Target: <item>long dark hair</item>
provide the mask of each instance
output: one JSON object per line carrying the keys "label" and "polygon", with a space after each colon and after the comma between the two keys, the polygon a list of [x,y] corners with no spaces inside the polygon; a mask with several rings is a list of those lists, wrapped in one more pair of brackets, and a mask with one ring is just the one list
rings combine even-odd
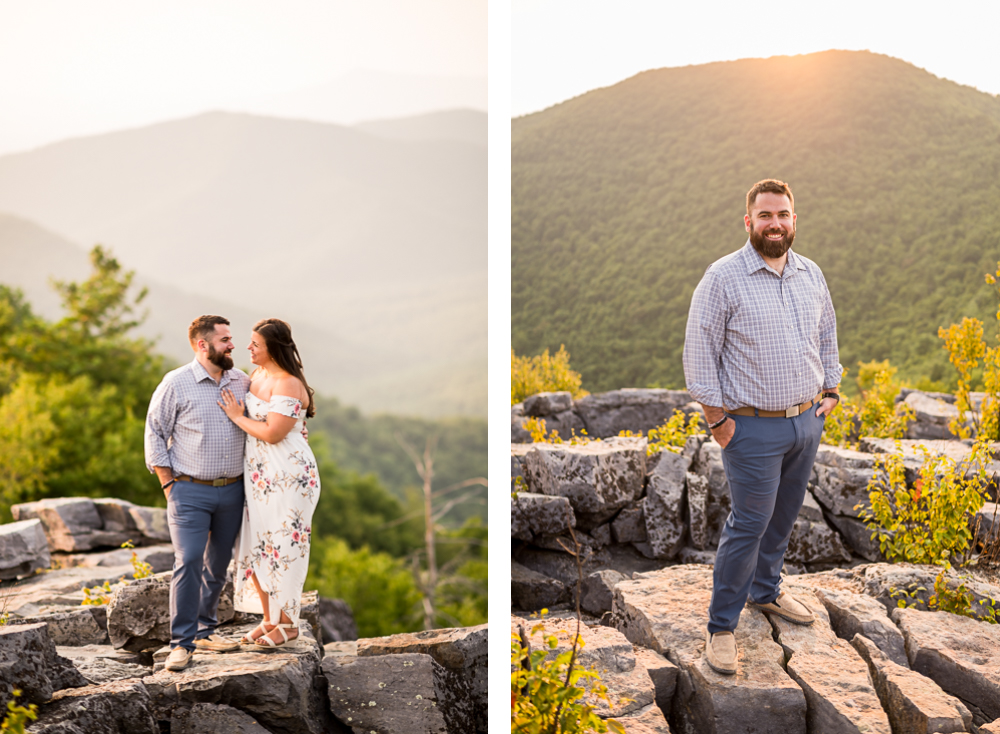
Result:
{"label": "long dark hair", "polygon": [[306,388],[309,398],[306,414],[307,419],[315,416],[314,398],[314,390],[310,388],[304,376],[302,362],[292,336],[289,324],[277,318],[262,319],[254,325],[253,331],[261,335],[264,340],[270,358],[283,370],[299,379]]}

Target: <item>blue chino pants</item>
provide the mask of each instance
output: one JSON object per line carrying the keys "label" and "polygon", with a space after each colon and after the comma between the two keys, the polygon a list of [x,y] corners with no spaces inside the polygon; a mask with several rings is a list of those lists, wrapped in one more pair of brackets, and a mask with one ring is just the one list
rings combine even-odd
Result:
{"label": "blue chino pants", "polygon": [[177,480],[168,494],[168,524],[175,553],[170,593],[171,648],[181,646],[192,652],[195,648],[194,641],[214,633],[217,623],[217,607],[244,513],[244,485],[242,478],[228,485],[216,487]]}
{"label": "blue chino pants", "polygon": [[761,604],[771,602],[778,596],[784,555],[794,523],[799,513],[820,441],[825,418],[815,416],[818,405],[814,405],[795,418],[729,415],[736,425],[732,441],[722,451],[722,461],[729,484],[733,508],[723,528],[715,562],[708,628],[711,633],[735,630],[742,610],[748,599]]}

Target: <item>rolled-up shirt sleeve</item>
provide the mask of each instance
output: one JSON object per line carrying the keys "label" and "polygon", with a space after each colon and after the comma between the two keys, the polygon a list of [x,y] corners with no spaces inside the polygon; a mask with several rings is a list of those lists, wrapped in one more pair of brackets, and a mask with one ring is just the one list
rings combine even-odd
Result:
{"label": "rolled-up shirt sleeve", "polygon": [[172,434],[176,417],[176,392],[168,381],[163,381],[156,389],[151,399],[147,414],[144,435],[144,450],[146,466],[152,473],[156,466],[171,467],[171,463],[168,448],[168,439]]}
{"label": "rolled-up shirt sleeve", "polygon": [[725,335],[727,300],[721,279],[709,269],[694,291],[687,322],[683,355],[683,364],[687,388],[693,399],[707,406],[724,407],[719,372],[720,361]]}
{"label": "rolled-up shirt sleeve", "polygon": [[824,371],[823,389],[834,389],[840,384],[843,372],[842,366],[839,362],[839,355],[836,326],[836,317],[830,294],[824,278],[823,283],[825,300],[818,328],[819,336],[819,352]]}

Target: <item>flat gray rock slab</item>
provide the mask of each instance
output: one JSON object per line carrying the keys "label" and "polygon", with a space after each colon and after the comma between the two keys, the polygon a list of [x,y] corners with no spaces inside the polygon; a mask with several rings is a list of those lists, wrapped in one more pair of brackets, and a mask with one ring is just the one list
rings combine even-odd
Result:
{"label": "flat gray rock slab", "polygon": [[870,673],[883,708],[887,712],[893,732],[919,732],[920,734],[962,732],[970,731],[973,722],[971,713],[958,699],[947,694],[932,680],[892,661],[870,640],[859,634],[852,639],[851,643],[868,665]]}
{"label": "flat gray rock slab", "polygon": [[982,712],[988,722],[1000,717],[1000,627],[969,618],[942,612],[927,612],[909,608],[897,608],[891,614],[892,619],[898,624],[904,635],[911,668],[935,681],[942,689]]}
{"label": "flat gray rock slab", "polygon": [[785,555],[785,561],[793,563],[816,563],[825,562],[840,563],[850,561],[851,557],[839,534],[829,528],[824,520],[812,521],[800,516],[795,520]]}
{"label": "flat gray rock slab", "polygon": [[[935,566],[904,563],[879,563],[865,566],[863,573],[864,592],[882,602],[890,612],[897,607],[897,600],[900,596],[893,597],[891,592],[903,590],[913,594],[909,605],[918,604],[919,608],[926,609],[930,597],[934,592],[935,580],[941,569]],[[991,598],[1000,601],[1000,587],[974,578],[964,577],[954,571],[948,571],[945,576],[950,587],[955,588],[962,582],[972,595],[972,611],[982,614],[984,605],[989,605]]]}
{"label": "flat gray rock slab", "polygon": [[17,504],[10,508],[15,520],[39,519],[43,525],[50,551],[76,552],[89,550],[97,547],[118,546],[129,539],[128,534],[122,531],[104,529],[103,520],[93,500],[89,498],[50,498],[28,503]]}
{"label": "flat gray rock slab", "polygon": [[796,625],[775,615],[768,615],[780,642],[788,658],[787,673],[802,687],[808,706],[808,731],[835,734],[891,734],[890,723],[871,681],[867,665],[854,648],[836,636],[831,626],[825,607],[810,589],[788,585],[787,589],[800,602],[812,611],[816,618],[812,625]]}
{"label": "flat gray rock slab", "polygon": [[268,730],[261,725],[255,718],[244,712],[230,706],[207,703],[200,703],[187,708],[182,708],[174,713],[170,723],[170,734],[203,734],[208,731],[214,734],[269,734]]}
{"label": "flat gray rock slab", "polygon": [[857,555],[869,561],[886,561],[880,549],[878,538],[872,538],[873,531],[866,526],[864,522],[854,517],[831,514],[828,519],[831,524],[841,533],[847,546]]}
{"label": "flat gray rock slab", "polygon": [[[638,663],[631,643],[618,631],[609,627],[580,625],[580,635],[585,645],[578,650],[577,659],[580,666],[597,669],[601,677],[601,683],[607,687],[609,701],[592,702],[595,707],[595,713],[603,718],[614,718],[636,712],[654,702],[655,690],[653,683],[645,668]],[[532,650],[547,649],[544,642],[545,636],[556,635],[558,642],[557,647],[548,652],[547,659],[553,659],[558,655],[571,649],[573,638],[576,632],[576,619],[559,620],[548,618],[541,620],[527,620],[512,616],[510,630],[516,636],[520,624],[529,636]],[[544,629],[535,634],[531,634],[532,629],[540,624]]]}
{"label": "flat gray rock slab", "polygon": [[818,449],[813,471],[813,493],[818,503],[834,514],[851,517],[858,517],[860,510],[855,508],[859,504],[870,505],[867,485],[873,474],[874,458],[871,454],[824,444]]}
{"label": "flat gray rock slab", "polygon": [[171,541],[167,519],[167,510],[162,508],[136,506],[129,509],[129,513],[138,531],[145,537],[153,541],[166,542]]}
{"label": "flat gray rock slab", "polygon": [[22,617],[34,616],[39,613],[42,607],[57,605],[70,605],[79,606],[84,597],[81,588],[100,586],[106,581],[112,584],[117,584],[122,576],[131,578],[134,570],[131,565],[93,568],[79,567],[54,570],[38,574],[21,580],[3,590],[3,594],[8,594],[8,610]]}
{"label": "flat gray rock slab", "polygon": [[626,716],[616,717],[616,720],[624,726],[628,734],[671,734],[671,730],[662,710],[656,704],[651,704],[640,711]]}
{"label": "flat gray rock slab", "polygon": [[958,409],[952,404],[918,391],[913,391],[906,396],[904,402],[915,411],[915,419],[908,424],[905,436],[910,439],[951,439],[955,437],[948,426],[953,419],[958,417]]}
{"label": "flat gray rock slab", "polygon": [[7,580],[29,575],[38,569],[48,568],[51,564],[51,557],[43,525],[39,519],[33,518],[16,522],[0,525],[0,580]]}
{"label": "flat gray rock slab", "polygon": [[529,490],[534,493],[568,498],[575,514],[608,515],[605,519],[610,519],[613,513],[641,495],[645,476],[646,439],[613,439],[573,446],[565,444],[537,444],[525,455],[524,470]]}
{"label": "flat gray rock slab", "polygon": [[[681,669],[671,720],[681,721],[685,730],[714,734],[772,731],[785,734],[806,732],[806,700],[801,689],[783,670],[784,652],[773,640],[771,627],[762,613],[748,608],[742,613],[736,632],[739,653],[736,675],[724,676],[711,670],[703,658],[708,607],[712,589],[712,568],[704,565],[672,566],[622,582],[615,586],[611,623],[632,642],[660,653]],[[756,712],[752,719],[744,713],[749,710]]]}
{"label": "flat gray rock slab", "polygon": [[356,642],[357,656],[362,657],[408,653],[418,653],[430,655],[438,664],[460,675],[463,681],[470,684],[470,692],[477,731],[486,732],[488,712],[488,624],[464,628],[448,628],[398,634],[385,637],[361,639]]}
{"label": "flat gray rock slab", "polygon": [[544,417],[572,409],[573,405],[572,393],[566,391],[559,391],[555,392],[543,392],[527,397],[523,402],[523,412],[525,416],[534,417]]}
{"label": "flat gray rock slab", "polygon": [[57,692],[49,702],[40,707],[38,720],[30,727],[31,734],[65,734],[81,732],[88,734],[159,734],[160,730],[152,711],[152,702],[146,689],[139,680],[120,680]]}
{"label": "flat gray rock slab", "polygon": [[338,730],[327,708],[324,692],[325,684],[320,673],[320,650],[311,637],[304,637],[297,643],[268,651],[247,646],[230,653],[195,652],[189,666],[180,672],[161,670],[141,679],[149,693],[156,718],[169,720],[177,709],[207,702],[225,705],[244,711],[271,732],[320,734]]}
{"label": "flat gray rock slab", "polygon": [[157,543],[149,546],[139,546],[133,549],[121,548],[104,551],[94,551],[86,553],[62,555],[58,557],[61,567],[84,567],[88,568],[121,567],[131,564],[132,553],[136,553],[137,560],[151,564],[154,573],[161,573],[172,569],[174,557],[174,547],[168,543]]}
{"label": "flat gray rock slab", "polygon": [[847,591],[816,588],[814,593],[823,604],[829,616],[831,625],[839,638],[851,641],[857,633],[863,635],[880,649],[893,662],[904,667],[909,667],[903,635],[888,616],[886,609],[880,602],[868,596]]}
{"label": "flat gray rock slab", "polygon": [[576,520],[569,499],[565,497],[519,492],[511,498],[511,537],[530,541],[538,534],[559,535],[571,527],[576,527]]}
{"label": "flat gray rock slab", "polygon": [[645,667],[654,685],[656,698],[655,703],[662,711],[669,712],[675,695],[679,673],[679,668],[662,655],[652,650],[634,645],[634,650],[638,664]]}
{"label": "flat gray rock slab", "polygon": [[47,625],[49,636],[57,646],[90,645],[102,645],[109,641],[106,629],[101,626],[100,620],[96,617],[92,607],[84,606],[70,611],[27,618],[9,620],[8,624],[15,625],[43,623]]}
{"label": "flat gray rock slab", "polygon": [[138,654],[116,650],[109,645],[87,645],[85,646],[61,646],[56,648],[59,654],[71,661],[89,683],[99,685],[113,681],[148,676],[152,671],[150,667],[140,664]]}
{"label": "flat gray rock slab", "polygon": [[618,390],[586,396],[574,402],[574,410],[583,420],[589,436],[603,438],[616,436],[623,430],[640,431],[644,433],[663,424],[679,409],[685,409],[692,399],[686,390],[674,390],[647,388],[624,388]]}
{"label": "flat gray rock slab", "polygon": [[373,657],[328,657],[323,660],[322,671],[328,686],[329,706],[334,717],[357,734],[400,732],[416,734],[447,734],[451,732],[470,732],[475,730],[475,715],[466,698],[455,695],[458,676],[439,665],[428,655],[416,652]]}

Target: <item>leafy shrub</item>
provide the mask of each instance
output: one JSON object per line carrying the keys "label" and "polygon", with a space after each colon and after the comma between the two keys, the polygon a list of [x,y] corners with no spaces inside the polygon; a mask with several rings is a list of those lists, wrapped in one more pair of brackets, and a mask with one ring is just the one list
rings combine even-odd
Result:
{"label": "leafy shrub", "polygon": [[533,357],[518,357],[511,349],[511,405],[515,404],[536,393],[543,392],[568,391],[577,399],[588,394],[580,388],[582,380],[581,375],[570,368],[569,360],[570,356],[562,344],[556,355],[550,356],[547,348],[541,355]]}
{"label": "leafy shrub", "polygon": [[854,401],[843,395],[835,408],[827,417],[824,429],[824,442],[844,447],[857,448],[857,436],[899,439],[904,436],[908,424],[915,416],[913,409],[904,403],[896,404],[894,399],[904,385],[893,378],[898,370],[885,360],[881,362],[859,363],[859,372],[856,380],[861,393],[860,399]]}
{"label": "leafy shrub", "polygon": [[24,724],[28,721],[33,721],[37,719],[37,706],[34,704],[30,704],[26,707],[21,706],[16,703],[16,699],[23,693],[19,688],[12,691],[12,697],[7,703],[8,712],[0,726],[0,732],[7,732],[10,734],[25,734]]}
{"label": "leafy shrub", "polygon": [[[519,635],[511,635],[511,732],[519,734],[586,734],[592,732],[625,734],[625,730],[620,723],[612,719],[605,721],[596,715],[594,703],[601,700],[608,701],[607,690],[596,671],[574,666],[577,651],[584,646],[583,638],[575,635],[572,648],[548,660],[551,651],[558,647],[558,637],[553,634],[545,636],[539,649],[531,650],[523,645]],[[544,625],[535,625],[530,632],[532,637],[544,629]]]}
{"label": "leafy shrub", "polygon": [[648,440],[647,454],[652,455],[663,449],[669,450],[675,453],[680,453],[686,443],[688,437],[702,433],[700,426],[700,415],[696,413],[691,414],[689,419],[679,408],[664,424],[657,428],[650,429],[647,436]]}

